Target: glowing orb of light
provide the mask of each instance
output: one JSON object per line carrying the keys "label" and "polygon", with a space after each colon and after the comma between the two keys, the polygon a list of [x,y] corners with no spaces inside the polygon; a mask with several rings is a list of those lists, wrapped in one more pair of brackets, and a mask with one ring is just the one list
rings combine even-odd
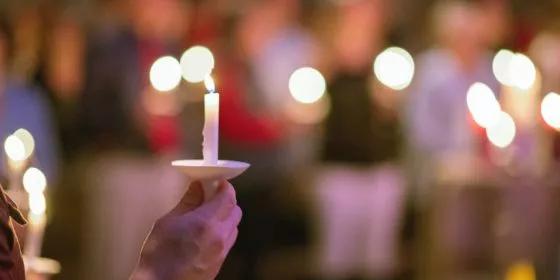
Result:
{"label": "glowing orb of light", "polygon": [[480,126],[484,128],[487,128],[498,122],[501,116],[501,107],[494,94],[490,88],[486,85],[482,83],[474,83],[469,89],[467,93],[467,105],[472,116],[475,122]]}
{"label": "glowing orb of light", "polygon": [[151,67],[149,75],[152,86],[157,90],[162,92],[166,92],[170,91],[178,86],[181,80],[181,67],[178,61],[174,58],[170,56],[165,56],[156,60]]}
{"label": "glowing orb of light", "polygon": [[522,90],[527,90],[531,88],[534,84],[537,77],[537,73],[536,68],[534,64],[529,57],[525,55],[520,53],[516,53],[512,58],[509,64],[508,77],[509,83],[513,86]]}
{"label": "glowing orb of light", "polygon": [[402,90],[409,86],[412,81],[414,75],[415,67],[414,61],[411,55],[404,49],[397,47],[389,47],[377,56],[374,62],[374,72],[378,80],[384,85],[394,90]]}
{"label": "glowing orb of light", "polygon": [[325,93],[326,89],[326,83],[325,79],[321,73],[317,70],[313,68],[309,67],[298,68],[290,77],[289,82],[289,89],[292,96],[296,101],[306,104],[316,103]]}
{"label": "glowing orb of light", "polygon": [[526,262],[520,262],[511,266],[507,271],[506,277],[505,280],[533,280],[537,279],[536,277],[536,273],[534,268],[530,263]]}
{"label": "glowing orb of light", "polygon": [[516,133],[516,128],[515,123],[512,117],[507,113],[502,111],[499,119],[496,123],[489,127],[486,131],[488,139],[493,145],[499,148],[505,148],[509,146],[513,141],[515,137]]}
{"label": "glowing orb of light", "polygon": [[544,120],[547,124],[553,128],[560,130],[560,95],[554,92],[549,92],[543,99],[541,105],[541,113]]}
{"label": "glowing orb of light", "polygon": [[210,75],[214,69],[215,63],[214,55],[212,53],[207,47],[201,46],[193,46],[184,52],[180,59],[180,63],[181,67],[182,75],[185,80],[191,83],[198,83],[204,81],[206,77]]}
{"label": "glowing orb of light", "polygon": [[509,74],[510,65],[512,60],[515,55],[514,53],[508,50],[502,49],[494,56],[493,63],[493,71],[494,75],[499,82],[504,85],[511,85]]}
{"label": "glowing orb of light", "polygon": [[23,177],[23,181],[24,189],[29,193],[43,192],[46,189],[47,183],[46,177],[42,171],[34,167],[30,167],[32,168],[27,169],[24,174]]}
{"label": "glowing orb of light", "polygon": [[5,152],[9,159],[13,161],[21,161],[25,160],[26,151],[25,150],[25,146],[21,139],[14,135],[9,135],[6,139],[4,143],[4,148]]}
{"label": "glowing orb of light", "polygon": [[28,130],[21,128],[20,128],[12,135],[14,135],[20,139],[24,145],[25,153],[25,159],[29,158],[33,153],[35,148],[35,143],[34,139],[32,135]]}
{"label": "glowing orb of light", "polygon": [[41,192],[33,192],[35,193],[30,193],[29,198],[29,206],[32,213],[36,215],[41,215],[45,213],[46,209],[46,202],[44,194]]}

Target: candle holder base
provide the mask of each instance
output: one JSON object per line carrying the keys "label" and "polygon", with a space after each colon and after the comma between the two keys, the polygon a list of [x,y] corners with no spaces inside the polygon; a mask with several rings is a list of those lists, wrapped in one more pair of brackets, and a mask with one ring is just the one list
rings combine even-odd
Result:
{"label": "candle holder base", "polygon": [[51,259],[38,257],[32,258],[27,257],[23,255],[23,259],[26,273],[29,274],[42,275],[47,277],[47,278],[60,273],[61,267],[59,262]]}
{"label": "candle holder base", "polygon": [[230,180],[240,175],[250,167],[250,164],[244,162],[224,160],[219,160],[216,165],[210,165],[201,160],[180,160],[172,162],[172,166],[177,167],[189,180],[196,181],[201,181],[203,184],[205,192],[205,200],[211,198],[214,194],[217,188],[216,182],[222,180]]}

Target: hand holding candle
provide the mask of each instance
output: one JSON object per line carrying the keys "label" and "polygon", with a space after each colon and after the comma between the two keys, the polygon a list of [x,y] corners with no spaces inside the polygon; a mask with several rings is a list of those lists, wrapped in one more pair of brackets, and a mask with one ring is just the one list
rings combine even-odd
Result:
{"label": "hand holding candle", "polygon": [[207,74],[204,83],[208,91],[204,98],[205,118],[203,132],[203,160],[181,160],[175,161],[171,164],[178,168],[190,181],[201,181],[204,189],[204,199],[208,200],[216,194],[218,187],[218,182],[222,180],[229,180],[243,173],[250,165],[242,162],[223,160],[218,160],[219,142],[219,118],[220,96],[215,90],[215,85],[211,76]]}

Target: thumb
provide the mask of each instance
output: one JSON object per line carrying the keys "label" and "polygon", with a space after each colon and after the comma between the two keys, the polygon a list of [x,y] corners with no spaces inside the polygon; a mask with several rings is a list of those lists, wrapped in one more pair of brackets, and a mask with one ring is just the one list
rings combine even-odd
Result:
{"label": "thumb", "polygon": [[198,181],[195,181],[190,184],[186,192],[176,206],[170,213],[177,215],[181,215],[191,211],[201,206],[204,201],[204,193],[202,183]]}

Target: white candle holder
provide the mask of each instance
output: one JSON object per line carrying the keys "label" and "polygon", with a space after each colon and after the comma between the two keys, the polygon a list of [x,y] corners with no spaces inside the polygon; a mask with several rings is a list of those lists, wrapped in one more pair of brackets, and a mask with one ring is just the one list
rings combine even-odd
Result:
{"label": "white candle holder", "polygon": [[206,201],[215,195],[218,186],[217,183],[221,180],[230,180],[240,175],[250,167],[250,164],[244,162],[224,160],[219,160],[216,165],[209,164],[203,160],[180,160],[172,162],[172,166],[177,167],[190,181],[201,181],[204,188],[204,196]]}
{"label": "white candle holder", "polygon": [[24,265],[27,278],[32,279],[49,279],[56,275],[60,273],[61,267],[60,263],[58,261],[51,259],[38,257],[38,258],[33,257],[29,258],[30,257],[23,256]]}

